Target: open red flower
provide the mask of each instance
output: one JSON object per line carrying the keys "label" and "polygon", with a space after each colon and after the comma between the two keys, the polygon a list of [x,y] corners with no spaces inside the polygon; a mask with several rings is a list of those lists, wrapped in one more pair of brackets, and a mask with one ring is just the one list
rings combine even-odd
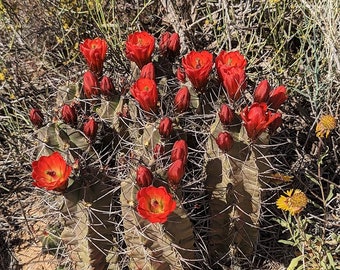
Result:
{"label": "open red flower", "polygon": [[244,126],[247,132],[248,136],[251,140],[256,140],[260,134],[266,130],[274,121],[276,122],[278,118],[281,118],[281,114],[269,112],[266,103],[254,103],[249,107],[245,107],[241,112],[241,117],[243,121]]}
{"label": "open red flower", "polygon": [[223,50],[220,53],[216,58],[215,61],[217,71],[220,77],[221,77],[221,70],[225,68],[229,68],[234,67],[240,68],[244,70],[247,64],[247,62],[243,55],[238,51],[231,51],[227,52]]}
{"label": "open red flower", "polygon": [[155,38],[150,34],[144,31],[140,32],[136,32],[129,35],[126,42],[126,50],[125,48],[126,57],[130,60],[136,63],[137,65],[140,69],[146,64],[150,62],[151,62],[151,57],[155,47]]}
{"label": "open red flower", "polygon": [[36,161],[32,161],[32,169],[33,167],[32,178],[36,181],[32,184],[40,188],[44,188],[47,190],[53,190],[60,191],[64,190],[67,186],[68,178],[71,175],[72,167],[67,164],[59,152],[55,152],[48,156],[42,156]]}
{"label": "open red flower", "polygon": [[137,194],[138,205],[137,208],[138,213],[144,218],[148,220],[152,223],[165,223],[167,220],[169,214],[175,210],[176,206],[176,202],[172,198],[170,194],[169,194],[164,186],[156,187],[152,186],[148,186],[140,189]]}
{"label": "open red flower", "polygon": [[221,78],[223,86],[229,97],[231,99],[235,101],[239,99],[243,90],[246,88],[246,75],[244,69],[242,69],[238,67],[223,67],[221,70]]}
{"label": "open red flower", "polygon": [[192,51],[182,59],[182,64],[184,68],[186,75],[196,90],[202,90],[206,85],[208,81],[208,78],[212,69],[213,63],[213,56],[210,52],[206,51],[196,52],[198,51]]}
{"label": "open red flower", "polygon": [[107,44],[105,40],[100,38],[96,38],[94,39],[85,39],[85,41],[81,44],[80,45],[80,50],[84,56],[86,60],[90,70],[98,76],[100,76],[102,72],[103,67],[103,63],[104,63],[107,51]]}
{"label": "open red flower", "polygon": [[138,102],[143,110],[150,112],[153,111],[155,112],[156,110],[158,98],[158,93],[156,84],[154,80],[146,78],[139,78],[134,84],[131,88],[130,91],[132,95]]}

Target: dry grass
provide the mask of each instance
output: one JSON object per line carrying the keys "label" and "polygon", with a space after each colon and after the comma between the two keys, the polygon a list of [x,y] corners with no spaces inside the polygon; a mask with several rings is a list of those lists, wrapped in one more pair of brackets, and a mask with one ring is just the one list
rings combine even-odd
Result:
{"label": "dry grass", "polygon": [[[120,88],[125,87],[130,68],[124,54],[124,42],[128,34],[136,30],[145,29],[157,37],[166,30],[179,32],[183,44],[181,56],[189,51],[206,49],[216,54],[222,50],[239,49],[247,58],[249,63],[247,70],[249,94],[261,79],[268,79],[272,85],[285,84],[289,90],[289,100],[283,108],[284,123],[279,135],[273,138],[273,165],[277,170],[294,177],[294,182],[278,187],[267,187],[274,194],[266,198],[263,207],[259,244],[253,257],[242,263],[235,259],[235,265],[248,265],[246,269],[285,269],[293,259],[305,254],[303,263],[293,269],[331,269],[340,263],[339,236],[340,202],[339,191],[340,169],[340,132],[339,123],[326,140],[315,137],[315,127],[321,115],[330,114],[339,120],[340,80],[340,6],[337,0],[227,1],[179,1],[135,1],[134,5],[121,1],[105,0],[61,1],[20,0],[14,1],[0,1],[0,194],[2,200],[0,216],[0,269],[65,269],[62,265],[56,268],[57,263],[66,259],[47,259],[40,248],[35,249],[31,265],[23,262],[19,248],[30,247],[24,254],[40,244],[39,237],[45,222],[58,207],[51,203],[46,206],[46,193],[35,190],[31,185],[31,163],[35,158],[36,142],[28,114],[30,108],[38,107],[51,119],[61,104],[56,104],[57,95],[67,85],[80,83],[85,64],[78,51],[78,45],[84,38],[100,36],[108,40],[110,48],[106,70]],[[307,193],[310,203],[302,216],[295,220],[276,209],[274,202],[286,188],[299,188]],[[36,262],[41,259],[53,265],[36,266]],[[51,210],[37,213],[35,209],[43,207]]]}

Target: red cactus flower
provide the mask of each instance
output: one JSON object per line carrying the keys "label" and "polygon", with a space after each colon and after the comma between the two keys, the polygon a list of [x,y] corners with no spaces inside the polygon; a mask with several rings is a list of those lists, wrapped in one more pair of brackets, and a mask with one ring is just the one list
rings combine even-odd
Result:
{"label": "red cactus flower", "polygon": [[136,181],[139,187],[146,187],[151,185],[153,181],[153,175],[151,171],[146,167],[142,165],[140,165],[137,170],[136,173]]}
{"label": "red cactus flower", "polygon": [[190,94],[189,90],[186,86],[182,86],[184,87],[180,88],[176,95],[174,100],[175,110],[179,113],[181,113],[187,111],[189,107],[190,101]]}
{"label": "red cactus flower", "polygon": [[232,123],[234,116],[233,110],[226,104],[222,104],[218,113],[220,120],[223,125],[228,125]]}
{"label": "red cactus flower", "polygon": [[140,75],[140,78],[147,78],[153,80],[155,80],[156,76],[155,75],[155,69],[153,63],[151,63],[151,62],[147,64],[142,67]]}
{"label": "red cactus flower", "polygon": [[181,67],[178,67],[177,71],[176,72],[176,76],[179,81],[183,83],[185,83],[186,79],[186,77],[185,73]]}
{"label": "red cactus flower", "polygon": [[103,76],[100,82],[100,90],[103,95],[108,96],[112,95],[115,89],[111,78],[107,76]]}
{"label": "red cactus flower", "polygon": [[152,186],[148,186],[140,189],[137,194],[138,205],[137,208],[138,213],[144,218],[148,220],[152,223],[165,223],[170,213],[172,213],[176,208],[176,202],[172,198],[170,194],[169,194],[164,186],[156,187]]}
{"label": "red cactus flower", "polygon": [[163,118],[162,118],[159,124],[159,134],[163,137],[169,137],[172,131],[172,121],[169,117],[165,117]]}
{"label": "red cactus flower", "polygon": [[35,181],[32,185],[48,190],[63,191],[67,187],[68,177],[71,175],[72,167],[67,164],[59,152],[55,152],[48,156],[41,156],[37,161],[33,161],[32,164],[33,171],[32,172],[32,177]]}
{"label": "red cactus flower", "polygon": [[163,56],[174,56],[180,53],[180,39],[178,34],[176,33],[171,34],[168,32],[164,32],[161,36],[159,44],[159,48],[160,52]]}
{"label": "red cactus flower", "polygon": [[90,117],[88,121],[84,124],[83,129],[84,134],[92,141],[95,139],[97,132],[98,128],[98,124],[93,117]]}
{"label": "red cactus flower", "polygon": [[167,179],[169,183],[172,188],[177,188],[177,187],[180,183],[181,180],[185,174],[185,163],[180,158],[172,163],[168,169],[167,174]]}
{"label": "red cactus flower", "polygon": [[93,97],[91,96],[95,96],[99,95],[99,89],[100,91],[99,83],[97,77],[90,71],[86,71],[83,77],[83,89],[85,96],[89,99]]}
{"label": "red cactus flower", "polygon": [[221,77],[223,86],[229,97],[231,99],[235,101],[239,99],[243,90],[246,88],[246,75],[244,70],[240,68],[236,67],[231,67],[233,68],[222,68],[221,71]]}
{"label": "red cactus flower", "polygon": [[230,150],[234,142],[234,141],[231,135],[227,132],[220,132],[215,140],[218,146],[221,150],[226,152]]}
{"label": "red cactus flower", "polygon": [[208,81],[208,78],[212,69],[213,63],[213,56],[210,52],[206,51],[196,52],[197,51],[192,51],[182,59],[182,64],[185,70],[186,75],[196,90],[202,90],[206,85]]}
{"label": "red cactus flower", "polygon": [[227,52],[223,50],[219,54],[216,58],[215,61],[217,71],[220,77],[221,77],[221,73],[222,69],[234,67],[236,67],[244,70],[247,64],[247,62],[243,55],[238,51],[231,51]]}
{"label": "red cactus flower", "polygon": [[100,38],[96,38],[94,39],[85,39],[85,41],[81,44],[80,45],[80,50],[85,58],[88,66],[91,71],[98,76],[100,76],[102,72],[103,68],[103,63],[104,63],[107,51],[107,44],[105,40]]}
{"label": "red cactus flower", "polygon": [[32,108],[29,113],[29,117],[31,121],[34,126],[41,127],[43,123],[44,119],[44,116],[40,109]]}
{"label": "red cactus flower", "polygon": [[254,102],[258,102],[259,103],[263,102],[267,102],[269,96],[270,90],[270,86],[267,80],[263,80],[258,84],[257,88],[254,91]]}
{"label": "red cactus flower", "polygon": [[187,143],[185,140],[181,139],[182,140],[177,140],[174,144],[171,153],[171,161],[173,162],[179,159],[182,160],[186,165],[188,154],[188,148]]}
{"label": "red cactus flower", "polygon": [[241,117],[243,121],[244,126],[247,132],[248,136],[251,140],[256,140],[260,134],[268,128],[270,124],[277,120],[277,118],[281,118],[281,115],[278,113],[273,113],[267,110],[267,103],[254,103],[249,107],[245,107],[241,112]]}
{"label": "red cactus flower", "polygon": [[276,118],[268,127],[270,134],[274,133],[282,124],[282,115],[280,113],[276,113],[280,115],[280,117]]}
{"label": "red cactus flower", "polygon": [[274,89],[269,93],[269,97],[268,101],[269,107],[275,110],[276,110],[288,99],[287,90],[285,87],[286,86],[281,85]]}
{"label": "red cactus flower", "polygon": [[150,112],[152,111],[155,112],[157,107],[158,95],[157,87],[155,81],[147,78],[140,78],[133,84],[130,90],[130,91],[132,95],[138,102],[143,110]]}
{"label": "red cactus flower", "polygon": [[148,33],[144,31],[140,32],[136,32],[129,35],[126,42],[126,47],[125,52],[128,59],[136,63],[139,68],[141,69],[144,65],[150,62],[151,62],[151,57],[155,47],[155,39],[153,36]]}
{"label": "red cactus flower", "polygon": [[154,155],[155,160],[156,159],[163,155],[165,150],[163,145],[161,144],[156,144],[154,147],[153,151]]}
{"label": "red cactus flower", "polygon": [[77,123],[77,113],[75,108],[74,105],[72,105],[64,104],[61,109],[61,117],[63,121],[67,124],[71,124],[72,125]]}

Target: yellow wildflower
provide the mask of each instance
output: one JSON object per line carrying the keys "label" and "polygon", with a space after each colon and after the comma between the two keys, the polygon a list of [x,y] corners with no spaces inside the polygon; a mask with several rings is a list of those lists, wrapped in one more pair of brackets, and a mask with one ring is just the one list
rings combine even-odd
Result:
{"label": "yellow wildflower", "polygon": [[322,138],[325,136],[326,138],[328,137],[331,130],[335,129],[337,123],[335,118],[331,115],[323,115],[317,124],[316,129],[316,136]]}
{"label": "yellow wildflower", "polygon": [[0,72],[0,81],[5,81],[5,77],[4,73]]}
{"label": "yellow wildflower", "polygon": [[298,214],[299,213],[306,207],[308,199],[306,195],[300,190],[299,189],[293,190],[295,189],[291,189],[285,192],[284,193],[288,196],[281,195],[279,199],[276,202],[277,207],[285,211],[289,211],[292,215]]}

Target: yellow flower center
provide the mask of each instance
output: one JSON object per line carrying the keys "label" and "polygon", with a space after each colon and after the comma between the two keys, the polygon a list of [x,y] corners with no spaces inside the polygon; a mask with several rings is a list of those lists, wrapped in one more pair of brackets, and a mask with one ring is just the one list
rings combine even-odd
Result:
{"label": "yellow flower center", "polygon": [[150,206],[150,211],[154,213],[162,213],[164,212],[163,207],[163,205],[156,199],[151,199],[150,205],[151,207]]}
{"label": "yellow flower center", "polygon": [[196,58],[195,61],[195,68],[197,69],[201,68],[201,59],[200,58]]}
{"label": "yellow flower center", "polygon": [[56,172],[54,171],[48,171],[46,172],[49,176],[54,177],[56,176]]}
{"label": "yellow flower center", "polygon": [[276,203],[278,208],[284,210],[284,211],[288,211],[293,215],[294,215],[300,212],[304,209],[307,204],[308,201],[307,196],[300,190],[298,189],[294,190],[292,189],[285,192],[285,193],[288,197],[283,196],[283,195],[278,199]]}

